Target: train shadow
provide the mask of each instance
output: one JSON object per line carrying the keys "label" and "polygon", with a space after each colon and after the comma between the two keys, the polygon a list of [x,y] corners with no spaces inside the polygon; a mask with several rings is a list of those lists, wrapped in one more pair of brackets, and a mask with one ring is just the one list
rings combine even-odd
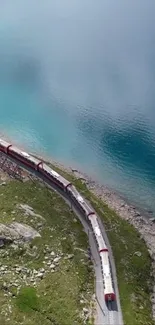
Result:
{"label": "train shadow", "polygon": [[111,311],[118,311],[117,302],[115,301],[107,301],[106,304],[108,310]]}

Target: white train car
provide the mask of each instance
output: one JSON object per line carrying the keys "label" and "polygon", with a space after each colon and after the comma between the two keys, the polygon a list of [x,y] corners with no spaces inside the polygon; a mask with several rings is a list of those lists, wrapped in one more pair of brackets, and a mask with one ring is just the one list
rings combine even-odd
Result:
{"label": "white train car", "polygon": [[92,208],[86,201],[79,193],[75,187],[76,186],[72,185],[67,187],[67,192],[74,202],[79,209],[80,207],[80,210],[84,213],[87,218],[88,218],[89,215],[94,214],[94,212]]}
{"label": "white train car", "polygon": [[94,214],[95,215],[91,216],[88,217],[91,224],[91,226],[93,230],[96,240],[99,251],[99,253],[103,251],[108,251],[107,247],[104,240],[100,230],[97,218],[98,217]]}
{"label": "white train car", "polygon": [[109,256],[108,249],[105,242],[99,226],[97,217],[94,213],[94,215],[88,217],[90,221],[93,232],[95,236],[99,252],[101,263],[101,267],[103,280],[104,290],[104,296],[106,301],[111,301],[115,300],[115,295],[113,286],[111,273],[110,266]]}
{"label": "white train car", "polygon": [[63,189],[64,191],[67,187],[68,186],[72,184],[58,173],[52,169],[52,168],[45,164],[43,164],[43,168],[39,170],[41,171],[40,172],[50,181],[57,185],[59,187]]}
{"label": "white train car", "polygon": [[108,251],[109,250],[100,252],[101,265],[103,278],[104,286],[104,292],[105,300],[107,301],[111,301],[115,300],[115,295],[113,286],[111,273],[110,266],[109,255]]}
{"label": "white train car", "polygon": [[28,167],[32,168],[36,170],[38,170],[38,168],[42,168],[43,164],[40,160],[34,157],[26,152],[21,150],[15,146],[10,146],[8,149],[8,155],[13,158],[19,161]]}

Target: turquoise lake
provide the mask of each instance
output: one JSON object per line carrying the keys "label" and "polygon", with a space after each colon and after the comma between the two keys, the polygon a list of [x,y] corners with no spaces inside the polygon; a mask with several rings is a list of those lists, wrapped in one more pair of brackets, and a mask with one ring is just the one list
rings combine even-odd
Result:
{"label": "turquoise lake", "polygon": [[102,183],[118,191],[125,197],[148,210],[155,210],[155,60],[155,26],[154,22],[155,6],[155,1],[132,0],[128,1],[102,0],[95,1],[89,0],[52,0],[38,1],[38,0],[0,1],[0,135],[7,136],[29,150],[40,153],[81,169]]}

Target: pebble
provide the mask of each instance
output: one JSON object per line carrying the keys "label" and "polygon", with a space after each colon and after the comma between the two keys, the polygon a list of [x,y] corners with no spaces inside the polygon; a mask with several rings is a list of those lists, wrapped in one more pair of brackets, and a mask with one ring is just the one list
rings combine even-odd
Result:
{"label": "pebble", "polygon": [[59,262],[59,261],[61,258],[62,257],[57,257],[52,261],[56,263]]}
{"label": "pebble", "polygon": [[67,257],[68,259],[72,259],[74,256],[74,254],[68,254]]}

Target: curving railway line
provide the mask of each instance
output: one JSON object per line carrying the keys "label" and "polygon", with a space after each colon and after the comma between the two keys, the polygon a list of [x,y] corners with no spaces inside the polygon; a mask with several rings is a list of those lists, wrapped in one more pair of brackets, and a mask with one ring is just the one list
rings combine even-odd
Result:
{"label": "curving railway line", "polygon": [[65,200],[69,204],[80,220],[89,238],[91,257],[94,265],[95,273],[96,301],[96,314],[95,325],[123,325],[123,321],[119,297],[117,282],[116,271],[112,252],[105,230],[104,226],[99,217],[91,206],[79,193],[71,183],[40,160],[14,146],[0,138],[0,151],[9,159],[36,176],[45,182],[47,186],[57,191]]}

